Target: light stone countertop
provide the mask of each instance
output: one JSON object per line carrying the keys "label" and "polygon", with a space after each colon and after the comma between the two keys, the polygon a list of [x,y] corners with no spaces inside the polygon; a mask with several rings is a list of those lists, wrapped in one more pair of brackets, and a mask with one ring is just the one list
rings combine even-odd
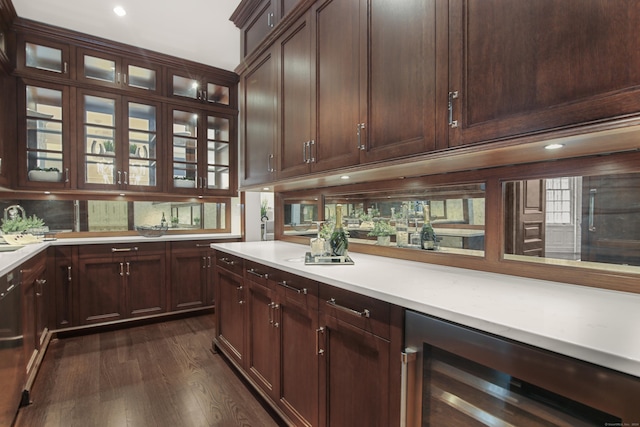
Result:
{"label": "light stone countertop", "polygon": [[213,248],[314,280],[349,290],[470,327],[640,377],[640,294],[636,294],[464,269],[355,253],[349,254],[356,265],[304,265],[304,254],[308,249],[305,245],[276,241],[263,242],[233,242],[212,244]]}
{"label": "light stone countertop", "polygon": [[224,239],[234,239],[241,238],[241,235],[229,233],[220,233],[218,234],[180,234],[149,238],[135,235],[129,236],[107,237],[69,238],[65,238],[27,245],[13,252],[0,252],[0,276],[4,275],[45,249],[50,246],[84,245],[95,244],[155,242],[164,241],[178,241]]}

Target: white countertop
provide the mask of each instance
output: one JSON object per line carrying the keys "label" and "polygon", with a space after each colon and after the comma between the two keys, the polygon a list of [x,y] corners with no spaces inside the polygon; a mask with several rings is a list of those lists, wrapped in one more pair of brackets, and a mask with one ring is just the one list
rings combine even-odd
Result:
{"label": "white countertop", "polygon": [[159,237],[149,238],[135,235],[131,236],[103,237],[71,238],[60,239],[34,244],[26,245],[15,251],[11,252],[0,252],[0,276],[3,275],[17,267],[32,257],[50,246],[82,245],[95,244],[126,243],[194,240],[233,239],[241,238],[241,235],[228,233],[220,233],[218,234],[171,234]]}
{"label": "white countertop", "polygon": [[233,242],[212,244],[213,248],[311,279],[380,299],[397,305],[484,331],[640,377],[640,294],[627,293],[567,284],[395,259],[356,253],[349,253],[356,265],[330,265],[312,266],[304,264],[304,255],[308,248],[302,245],[278,241],[261,242]]}

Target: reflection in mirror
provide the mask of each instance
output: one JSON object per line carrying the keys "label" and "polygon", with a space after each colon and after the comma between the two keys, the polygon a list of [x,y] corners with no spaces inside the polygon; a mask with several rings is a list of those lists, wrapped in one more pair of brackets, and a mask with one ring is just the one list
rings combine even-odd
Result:
{"label": "reflection in mirror", "polygon": [[319,204],[317,200],[286,200],[284,207],[284,235],[316,235],[317,225],[313,222],[318,220]]}
{"label": "reflection in mirror", "polygon": [[639,272],[640,259],[640,173],[597,176],[579,176],[504,182],[505,226],[504,258],[621,271]]}
{"label": "reflection in mirror", "polygon": [[63,237],[62,233],[73,232],[122,232],[135,231],[137,226],[154,226],[162,224],[163,216],[170,231],[192,231],[201,229],[210,231],[225,230],[227,226],[227,203],[221,203],[173,202],[169,201],[155,202],[138,201],[88,200],[1,200],[0,205],[1,211],[12,205],[18,205],[23,207],[27,216],[35,215],[45,222],[45,234]]}
{"label": "reflection in mirror", "polygon": [[420,249],[424,247],[424,240],[421,236],[426,217],[427,226],[431,225],[436,237],[435,245],[429,245],[436,251],[480,256],[484,255],[485,209],[485,184],[467,184],[427,188],[409,191],[389,193],[377,192],[330,196],[325,200],[324,218],[330,226],[335,219],[335,209],[337,204],[342,204],[343,208],[345,227],[349,234],[349,243],[356,243],[396,247],[408,249]]}

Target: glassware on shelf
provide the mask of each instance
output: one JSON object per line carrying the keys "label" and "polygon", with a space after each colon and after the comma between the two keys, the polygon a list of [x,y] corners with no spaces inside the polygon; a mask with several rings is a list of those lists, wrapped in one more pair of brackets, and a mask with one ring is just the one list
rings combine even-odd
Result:
{"label": "glassware on shelf", "polygon": [[409,240],[409,245],[410,247],[419,248],[421,247],[421,231],[418,227],[418,220],[416,217],[414,220],[414,230],[411,234]]}

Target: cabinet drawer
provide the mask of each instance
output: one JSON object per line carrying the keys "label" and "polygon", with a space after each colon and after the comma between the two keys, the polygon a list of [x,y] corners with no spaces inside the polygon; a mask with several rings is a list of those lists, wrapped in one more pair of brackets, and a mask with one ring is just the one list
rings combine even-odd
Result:
{"label": "cabinet drawer", "polygon": [[171,251],[180,250],[202,250],[211,249],[210,245],[214,241],[204,240],[201,241],[197,240],[193,241],[192,240],[188,241],[171,242]]}
{"label": "cabinet drawer", "polygon": [[217,268],[221,268],[228,271],[240,276],[243,276],[244,270],[244,260],[241,258],[224,252],[216,251],[215,259]]}
{"label": "cabinet drawer", "polygon": [[165,242],[145,243],[132,242],[134,243],[101,244],[81,246],[78,253],[80,257],[105,256],[134,256],[142,252],[148,253],[151,252],[164,252],[166,247]]}
{"label": "cabinet drawer", "polygon": [[281,296],[281,300],[285,303],[308,309],[317,310],[318,300],[318,282],[289,273],[281,271],[277,271],[269,277],[270,281],[275,284],[275,287]]}
{"label": "cabinet drawer", "polygon": [[269,287],[268,278],[273,274],[273,270],[261,264],[250,261],[245,260],[244,269],[244,277],[249,280],[256,284],[261,285],[265,287]]}
{"label": "cabinet drawer", "polygon": [[390,336],[390,304],[373,298],[330,286],[320,284],[320,312],[327,316],[335,318],[384,338],[388,339]]}

